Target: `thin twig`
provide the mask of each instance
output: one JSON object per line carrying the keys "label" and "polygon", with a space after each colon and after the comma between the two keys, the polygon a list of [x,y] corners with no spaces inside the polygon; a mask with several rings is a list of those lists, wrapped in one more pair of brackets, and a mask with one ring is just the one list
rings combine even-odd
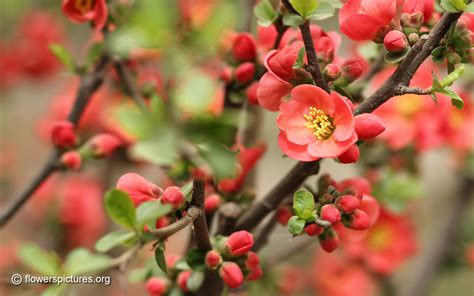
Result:
{"label": "thin twig", "polygon": [[142,112],[146,113],[148,110],[147,106],[145,102],[132,79],[132,78],[127,68],[123,63],[123,61],[116,61],[114,64],[115,68],[120,79],[124,86],[124,89],[127,94],[132,97],[132,98]]}
{"label": "thin twig", "polygon": [[194,206],[187,209],[187,215],[175,222],[165,227],[157,229],[150,229],[150,233],[156,236],[161,238],[165,238],[170,236],[185,228],[185,227],[189,225],[199,217],[204,215],[203,209]]}

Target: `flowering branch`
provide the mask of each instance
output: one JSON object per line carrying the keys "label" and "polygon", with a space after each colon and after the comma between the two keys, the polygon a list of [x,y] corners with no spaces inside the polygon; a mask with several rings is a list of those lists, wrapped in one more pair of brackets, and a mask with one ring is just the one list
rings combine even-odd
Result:
{"label": "flowering branch", "polygon": [[[79,86],[74,104],[68,116],[68,119],[73,125],[77,126],[83,113],[95,91],[102,85],[104,78],[110,64],[110,58],[108,54],[103,54],[90,73],[86,75],[81,76],[81,81]],[[53,173],[61,168],[59,161],[62,153],[59,150],[55,149],[50,158],[44,165],[38,174],[29,184],[26,188],[11,204],[0,216],[0,228],[6,225],[7,222],[15,215],[34,193]]]}

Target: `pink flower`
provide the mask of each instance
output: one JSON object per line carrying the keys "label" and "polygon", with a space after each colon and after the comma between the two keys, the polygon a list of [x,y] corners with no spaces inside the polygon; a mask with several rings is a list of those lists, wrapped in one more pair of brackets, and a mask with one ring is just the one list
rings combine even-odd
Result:
{"label": "pink flower", "polygon": [[328,94],[320,88],[312,85],[301,85],[294,88],[291,93],[291,100],[280,105],[280,113],[277,119],[277,123],[280,129],[279,144],[283,152],[290,157],[302,161],[313,161],[323,158],[330,158],[337,157],[347,151],[357,140],[357,136],[354,130],[354,119],[350,107],[347,102],[336,93]]}
{"label": "pink flower", "polygon": [[399,0],[348,0],[339,13],[339,21],[341,32],[351,39],[357,41],[372,40],[380,35],[383,37],[389,30],[389,26],[396,14],[397,6],[397,2],[402,2]]}
{"label": "pink flower", "polygon": [[218,267],[222,262],[223,261],[222,257],[217,251],[213,250],[211,250],[206,254],[205,259],[206,266],[210,269],[214,269]]}
{"label": "pink flower", "polygon": [[237,61],[251,61],[255,59],[257,54],[256,43],[254,38],[251,34],[247,33],[241,33],[236,36],[233,42],[232,49],[232,53],[234,57]]}
{"label": "pink flower", "polygon": [[237,288],[241,286],[244,280],[243,274],[240,268],[236,263],[232,262],[225,262],[221,268],[219,272],[220,275],[225,284],[231,288]]}
{"label": "pink flower", "polygon": [[116,187],[121,190],[128,193],[133,202],[136,207],[140,205],[141,203],[152,200],[159,197],[162,191],[158,186],[150,182],[141,176],[137,174],[133,173],[127,173],[119,178]]}
{"label": "pink flower", "polygon": [[226,243],[226,246],[230,253],[234,256],[238,256],[246,254],[250,251],[253,246],[254,242],[253,235],[250,233],[244,230],[236,232],[235,232],[230,235]]}
{"label": "pink flower", "polygon": [[62,9],[64,14],[72,21],[78,23],[89,21],[93,22],[95,28],[100,29],[104,27],[106,23],[108,15],[106,0],[62,0]]}

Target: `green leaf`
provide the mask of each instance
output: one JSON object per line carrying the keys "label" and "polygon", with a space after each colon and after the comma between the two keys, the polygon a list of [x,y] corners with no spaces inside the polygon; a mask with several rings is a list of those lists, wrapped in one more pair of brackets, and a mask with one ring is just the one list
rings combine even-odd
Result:
{"label": "green leaf", "polygon": [[180,84],[175,93],[174,100],[178,108],[185,113],[198,114],[207,112],[211,103],[214,99],[218,86],[217,82],[209,76],[199,71],[192,71],[184,75]]}
{"label": "green leaf", "polygon": [[304,63],[305,49],[303,46],[299,51],[298,54],[297,59],[294,64],[292,68],[295,69],[299,69],[304,67]]}
{"label": "green leaf", "polygon": [[138,159],[145,160],[157,165],[171,165],[175,163],[178,159],[178,146],[177,137],[174,133],[172,129],[163,129],[159,136],[149,139],[143,140],[138,142],[131,148],[130,153],[133,158]]}
{"label": "green leaf", "polygon": [[134,232],[115,231],[109,233],[102,237],[97,241],[95,245],[95,249],[99,252],[107,252],[113,248],[121,244],[125,241],[130,239],[136,236],[136,233]]}
{"label": "green leaf", "polygon": [[163,204],[159,201],[148,201],[141,204],[137,207],[136,212],[136,225],[140,230],[144,225],[154,221],[157,219],[166,215],[172,211],[172,206],[169,204]]}
{"label": "green leaf", "polygon": [[104,45],[102,42],[99,42],[92,44],[89,49],[87,55],[87,65],[90,65],[94,63],[103,51]]}
{"label": "green leaf", "polygon": [[317,10],[311,14],[306,18],[310,20],[311,21],[317,21],[326,19],[332,17],[335,13],[335,7],[333,6],[329,3],[325,2],[321,2]]}
{"label": "green leaf", "polygon": [[296,236],[302,233],[304,229],[305,224],[305,220],[304,220],[297,216],[292,216],[289,220],[287,226],[288,229],[290,233],[294,236]]}
{"label": "green leaf", "polygon": [[401,52],[389,52],[387,51],[384,56],[385,62],[392,64],[397,63],[404,59],[408,53],[409,52],[409,48],[408,48]]}
{"label": "green leaf", "polygon": [[[463,73],[464,67],[458,67],[461,68],[457,73],[457,69],[451,73],[444,79],[440,82],[433,72],[433,78],[431,90],[432,93],[440,93],[448,96],[451,100],[452,105],[461,110],[464,106],[464,101],[456,92],[449,88],[446,84],[451,83],[458,78]],[[450,77],[448,77],[452,74],[454,74]],[[433,99],[433,94],[432,97]]]}
{"label": "green leaf", "polygon": [[79,275],[95,273],[103,271],[110,267],[112,260],[111,258],[105,255],[101,254],[93,254],[88,250],[84,248],[77,248],[72,251],[67,255],[65,263],[65,270],[68,275]]}
{"label": "green leaf", "polygon": [[404,212],[406,209],[414,200],[423,196],[423,189],[419,180],[415,176],[408,174],[403,174],[390,172],[387,176],[374,186],[374,196],[392,211],[399,212]]}
{"label": "green leaf", "polygon": [[53,43],[49,45],[49,48],[55,57],[65,66],[67,70],[71,72],[75,72],[76,70],[76,63],[74,59],[70,53],[69,53],[65,47],[60,44],[57,44]]}
{"label": "green leaf", "polygon": [[205,275],[205,273],[200,271],[195,271],[193,272],[192,272],[186,284],[189,291],[192,292],[196,292],[201,286],[204,281]]}
{"label": "green leaf", "polygon": [[317,10],[319,5],[319,1],[317,0],[290,0],[290,2],[295,10],[304,18],[311,14]]}
{"label": "green leaf", "polygon": [[463,100],[456,92],[451,89],[447,87],[445,87],[443,93],[450,97],[452,105],[456,107],[458,109],[463,109],[464,105],[464,101]]}
{"label": "green leaf", "polygon": [[187,252],[186,257],[186,262],[193,271],[202,271],[206,269],[205,260],[205,256],[207,252],[199,249],[192,249]]}
{"label": "green leaf", "polygon": [[213,171],[215,177],[219,180],[225,178],[234,178],[237,170],[236,152],[230,150],[222,144],[209,142],[209,143],[197,145],[198,151],[201,156],[207,161]]}
{"label": "green leaf", "polygon": [[310,192],[302,189],[295,192],[293,200],[293,208],[296,215],[305,221],[313,216],[313,214],[315,203],[313,194]]}
{"label": "green leaf", "polygon": [[294,27],[302,25],[305,21],[300,15],[289,13],[288,13],[284,15],[282,20],[284,25],[292,27]]}
{"label": "green leaf", "polygon": [[269,0],[263,0],[254,7],[254,13],[257,18],[259,26],[260,25],[266,27],[271,25],[276,18],[277,14],[274,9]]}
{"label": "green leaf", "polygon": [[141,267],[143,268],[132,269],[128,274],[128,281],[132,283],[137,283],[146,281],[147,278],[152,275],[150,268],[146,267]]}
{"label": "green leaf", "polygon": [[124,227],[129,228],[135,228],[135,209],[133,203],[128,194],[122,191],[115,189],[111,189],[106,193],[104,202],[106,211],[112,220],[116,223]]}
{"label": "green leaf", "polygon": [[166,274],[168,273],[167,266],[164,254],[165,246],[163,242],[156,247],[155,252],[155,260],[159,268]]}
{"label": "green leaf", "polygon": [[460,12],[467,8],[467,4],[463,1],[465,0],[441,0],[440,4],[442,8],[443,8],[447,11],[453,13]]}
{"label": "green leaf", "polygon": [[181,187],[181,190],[185,196],[185,200],[188,202],[190,202],[192,198],[193,183],[192,181],[187,183]]}
{"label": "green leaf", "polygon": [[58,256],[53,252],[48,252],[43,249],[39,246],[35,244],[28,244],[20,247],[18,255],[23,264],[38,273],[44,275],[52,276],[60,274],[60,260]]}
{"label": "green leaf", "polygon": [[460,78],[464,72],[465,67],[464,66],[463,64],[459,64],[454,71],[453,71],[444,78],[440,82],[442,86],[451,86],[456,80]]}
{"label": "green leaf", "polygon": [[470,13],[474,13],[474,2],[471,2],[471,4],[470,2],[464,10],[466,12]]}

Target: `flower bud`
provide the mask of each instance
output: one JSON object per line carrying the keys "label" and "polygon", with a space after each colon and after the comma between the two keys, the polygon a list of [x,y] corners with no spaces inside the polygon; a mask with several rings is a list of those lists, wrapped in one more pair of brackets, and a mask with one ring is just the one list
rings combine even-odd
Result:
{"label": "flower bud", "polygon": [[156,185],[150,182],[143,177],[137,174],[133,173],[127,173],[119,178],[117,182],[116,188],[123,191],[127,193],[137,208],[141,203],[152,200],[158,197],[155,194],[157,190]]}
{"label": "flower bud", "polygon": [[230,82],[232,79],[232,69],[229,67],[224,67],[219,74],[219,79],[225,82]]}
{"label": "flower bud", "polygon": [[259,266],[255,266],[257,267],[252,268],[246,277],[247,280],[250,281],[254,281],[260,279],[263,275],[263,271],[261,267]]}
{"label": "flower bud", "polygon": [[354,163],[358,161],[360,156],[360,152],[358,146],[355,144],[353,144],[349,149],[338,157],[338,159],[341,163],[346,164],[350,163]]}
{"label": "flower bud", "polygon": [[219,195],[214,193],[215,194],[211,194],[205,198],[204,205],[204,206],[206,213],[212,213],[218,209],[220,205],[221,202],[220,197]]}
{"label": "flower bud", "polygon": [[249,62],[245,62],[237,67],[235,71],[235,73],[236,81],[242,84],[244,84],[249,82],[253,80],[255,72],[255,66],[253,63]]}
{"label": "flower bud", "polygon": [[120,140],[116,137],[110,134],[99,134],[90,139],[85,145],[90,149],[93,156],[97,158],[105,157],[109,157],[121,144]]}
{"label": "flower bud", "polygon": [[291,210],[288,207],[284,206],[277,209],[277,220],[281,225],[285,226],[287,225],[289,220],[293,214]]}
{"label": "flower bud", "polygon": [[244,230],[236,232],[235,232],[230,235],[227,240],[226,245],[230,253],[234,256],[238,256],[243,255],[249,252],[251,249],[254,243],[253,236],[252,234]]}
{"label": "flower bud", "polygon": [[178,208],[184,203],[185,197],[183,193],[178,186],[172,186],[167,188],[166,188],[163,193],[162,200],[163,203],[172,205],[174,209]]}
{"label": "flower bud", "polygon": [[166,216],[162,216],[164,217],[157,218],[155,224],[156,229],[162,228],[168,226],[170,223],[169,218]]}
{"label": "flower bud", "polygon": [[339,184],[337,185],[337,189],[340,191],[351,189],[355,191],[354,194],[357,198],[362,199],[363,194],[370,194],[371,192],[371,187],[369,183],[365,178],[359,177],[355,177],[353,178],[347,179],[343,181]]}
{"label": "flower bud", "polygon": [[408,45],[408,41],[404,33],[401,32],[397,30],[393,30],[391,31],[385,35],[384,40],[384,45],[387,50],[391,52],[400,52],[404,51],[407,47]]}
{"label": "flower bud", "polygon": [[326,204],[321,207],[320,217],[324,220],[329,222],[332,224],[334,224],[340,221],[341,219],[341,214],[339,210],[332,204]]}
{"label": "flower bud", "polygon": [[81,155],[76,151],[69,151],[64,153],[61,157],[61,163],[67,168],[73,170],[78,170],[81,166]]}
{"label": "flower bud", "polygon": [[244,280],[243,274],[241,270],[237,264],[233,262],[225,262],[222,266],[219,271],[220,276],[226,285],[230,287],[231,288],[237,288],[241,286]]}
{"label": "flower bud", "polygon": [[179,255],[173,254],[169,254],[165,256],[166,266],[167,264],[168,268],[174,268],[176,264],[180,259],[181,257]]}
{"label": "flower bud", "polygon": [[317,51],[317,56],[320,61],[325,64],[331,63],[333,61],[334,57],[334,46],[333,42],[330,38],[326,36],[322,36],[315,45],[316,53]]}
{"label": "flower bud", "polygon": [[337,198],[335,204],[338,209],[344,213],[351,213],[355,211],[360,205],[360,200],[356,197],[352,195],[344,195]]}
{"label": "flower bud", "polygon": [[336,232],[332,231],[333,230],[329,230],[318,236],[320,245],[324,251],[328,252],[332,252],[336,249],[337,249],[339,242],[339,238]]}
{"label": "flower bud", "polygon": [[215,269],[221,264],[223,260],[221,255],[216,251],[214,250],[210,250],[206,255],[205,260],[206,266],[210,269]]}
{"label": "flower bud", "polygon": [[74,147],[76,144],[77,138],[76,134],[74,130],[74,126],[71,122],[67,121],[59,121],[54,124],[51,133],[52,141],[55,146],[62,149]]}
{"label": "flower bud", "polygon": [[412,14],[404,13],[401,14],[400,20],[404,33],[408,34],[413,33],[417,33],[420,29],[423,24],[423,15],[421,12],[417,12]]}
{"label": "flower bud", "polygon": [[257,52],[256,43],[254,38],[251,34],[247,33],[240,33],[234,40],[232,48],[232,53],[234,58],[238,61],[251,61],[255,59]]}
{"label": "flower bud", "polygon": [[339,86],[346,86],[358,78],[362,75],[364,70],[364,66],[361,60],[357,58],[353,58],[355,59],[349,59],[344,62],[341,67],[341,69],[342,73],[340,78],[335,81],[335,84]]}
{"label": "flower bud", "polygon": [[260,264],[260,260],[258,256],[255,252],[250,251],[247,255],[247,258],[245,262],[245,266],[250,269],[252,269],[256,267]]}
{"label": "flower bud", "polygon": [[319,235],[324,231],[323,227],[320,226],[313,223],[314,224],[310,224],[304,228],[305,233],[310,236],[314,236]]}
{"label": "flower bud", "polygon": [[369,228],[370,224],[370,218],[364,211],[357,209],[350,215],[344,215],[344,219],[342,221],[345,226],[352,229],[357,230],[365,230]]}
{"label": "flower bud", "polygon": [[411,45],[415,44],[419,39],[420,38],[418,34],[416,33],[410,33],[408,36],[408,40],[410,44]]}
{"label": "flower bud", "polygon": [[386,129],[386,125],[382,119],[376,115],[369,113],[364,113],[354,117],[354,129],[358,136],[359,140],[366,140],[371,139],[377,136],[382,133]]}
{"label": "flower bud", "polygon": [[167,283],[165,279],[157,277],[153,277],[149,279],[148,280],[146,284],[146,289],[150,296],[162,295],[166,293],[167,288]]}
{"label": "flower bud", "polygon": [[246,95],[249,102],[250,103],[256,105],[258,105],[257,90],[259,86],[259,83],[257,82],[253,82],[246,90]]}
{"label": "flower bud", "polygon": [[341,73],[341,67],[337,64],[330,64],[326,66],[324,70],[324,75],[327,81],[332,81],[336,80],[340,77]]}
{"label": "flower bud", "polygon": [[189,271],[184,271],[179,273],[177,277],[177,283],[183,292],[188,292],[189,290],[187,286],[187,282],[192,272],[188,270]]}

